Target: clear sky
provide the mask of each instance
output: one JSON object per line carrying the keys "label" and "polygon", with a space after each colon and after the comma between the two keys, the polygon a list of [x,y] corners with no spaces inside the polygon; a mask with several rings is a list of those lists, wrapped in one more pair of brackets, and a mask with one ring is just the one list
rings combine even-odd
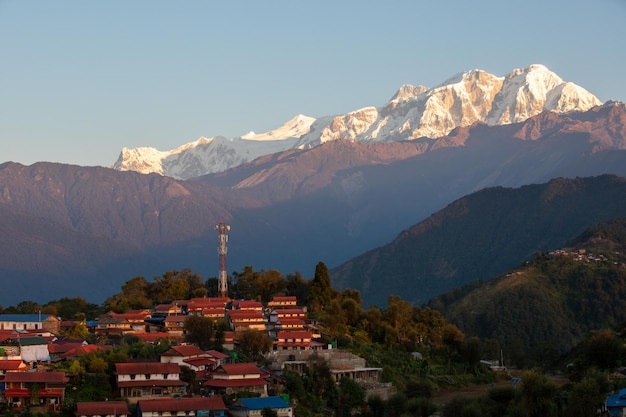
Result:
{"label": "clear sky", "polygon": [[585,88],[602,100],[626,100],[626,0],[542,0],[506,1],[476,0],[398,1],[337,0],[163,1],[153,0],[67,1],[0,0],[0,162],[13,161],[28,165],[40,161],[109,166],[116,160],[122,147],[150,146],[165,151],[204,136],[237,137],[251,130],[260,133],[277,127],[297,114],[318,117],[344,113],[368,106],[383,106],[402,84],[436,86],[457,73],[478,68],[500,76],[531,64],[543,64],[563,78]]}

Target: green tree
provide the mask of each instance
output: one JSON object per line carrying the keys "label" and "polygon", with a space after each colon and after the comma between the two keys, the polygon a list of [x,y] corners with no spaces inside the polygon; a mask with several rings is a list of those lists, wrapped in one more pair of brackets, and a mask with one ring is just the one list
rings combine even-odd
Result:
{"label": "green tree", "polygon": [[574,384],[568,396],[568,401],[566,411],[567,417],[583,417],[595,415],[596,410],[602,406],[611,387],[606,374],[597,371],[591,368],[579,383]]}
{"label": "green tree", "polygon": [[528,417],[551,417],[556,415],[556,405],[554,401],[554,397],[557,391],[557,387],[553,382],[549,380],[547,376],[536,370],[527,370],[522,373],[521,380],[521,385],[522,407]]}
{"label": "green tree", "polygon": [[294,274],[288,274],[286,278],[285,289],[287,294],[296,297],[300,302],[304,302],[308,299],[309,293],[310,282],[303,277],[299,271]]}
{"label": "green tree", "polygon": [[267,333],[249,329],[244,331],[238,336],[237,340],[241,353],[242,353],[254,361],[260,362],[264,360],[264,355],[270,351],[273,345],[272,341],[267,334]]}
{"label": "green tree", "polygon": [[269,407],[264,407],[261,411],[261,416],[264,417],[278,417],[278,413],[276,411]]}
{"label": "green tree", "polygon": [[428,398],[420,397],[422,398],[412,398],[407,402],[407,408],[411,416],[420,417],[428,417],[432,415],[436,412],[438,408],[436,404],[432,400]]}
{"label": "green tree", "polygon": [[88,368],[90,372],[99,373],[100,373],[104,374],[107,370],[108,365],[104,358],[98,356],[91,359]]}
{"label": "green tree", "polygon": [[259,272],[255,272],[252,266],[245,266],[242,272],[233,272],[233,283],[229,287],[229,293],[233,299],[256,299],[257,295],[255,292],[254,283]]}
{"label": "green tree", "polygon": [[195,371],[188,367],[183,365],[184,366],[180,366],[180,380],[186,383],[190,394],[199,394],[199,389],[197,379],[197,375]]}
{"label": "green tree", "polygon": [[279,271],[275,270],[269,270],[258,275],[255,281],[255,291],[260,297],[262,301],[266,302],[271,300],[275,294],[281,293],[285,288],[285,279]]}
{"label": "green tree", "polygon": [[585,357],[588,363],[601,369],[606,370],[610,369],[616,366],[618,362],[623,355],[624,349],[622,342],[612,330],[601,330],[594,333],[588,342],[585,351]]}
{"label": "green tree", "polygon": [[329,273],[327,267],[323,262],[320,262],[316,265],[315,274],[310,287],[308,304],[311,311],[318,312],[323,310],[331,301],[333,293]]}
{"label": "green tree", "polygon": [[305,383],[305,389],[310,393],[313,398],[318,399],[315,409],[318,410],[323,405],[333,408],[337,405],[337,398],[338,394],[337,387],[328,362],[319,356],[316,355],[309,358],[305,372],[303,376]]}
{"label": "green tree", "polygon": [[352,416],[354,410],[359,409],[365,402],[365,390],[354,380],[345,377],[340,380],[338,392],[338,417]]}
{"label": "green tree", "polygon": [[153,307],[153,300],[150,299],[148,295],[149,283],[143,276],[137,276],[126,282],[122,287],[122,293],[128,301],[128,305],[129,309],[144,309]]}
{"label": "green tree", "polygon": [[160,276],[155,276],[154,281],[149,288],[149,293],[151,298],[155,304],[171,302],[175,300],[181,300],[188,299],[190,287],[188,279],[189,270],[185,270],[181,272],[177,271],[169,271]]}
{"label": "green tree", "polygon": [[211,319],[212,318],[192,315],[187,318],[185,322],[184,327],[185,340],[196,345],[201,349],[206,350],[210,349],[213,345],[212,341],[214,334],[213,320]]}

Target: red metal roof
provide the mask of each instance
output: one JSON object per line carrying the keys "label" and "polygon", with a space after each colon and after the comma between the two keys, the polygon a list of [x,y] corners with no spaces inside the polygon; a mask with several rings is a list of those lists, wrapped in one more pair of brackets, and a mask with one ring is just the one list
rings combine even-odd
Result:
{"label": "red metal roof", "polygon": [[142,362],[140,363],[116,363],[116,374],[129,374],[131,375],[136,374],[180,374],[180,368],[178,364],[172,363],[146,362]]}
{"label": "red metal roof", "polygon": [[43,383],[50,383],[65,384],[70,380],[66,377],[65,372],[8,372],[5,376],[5,382],[10,383],[20,383],[24,382]]}
{"label": "red metal roof", "polygon": [[18,370],[21,368],[27,369],[29,367],[21,360],[0,360],[0,370],[3,371],[13,371]]}
{"label": "red metal roof", "polygon": [[229,358],[229,355],[226,354],[215,350],[210,350],[206,352],[211,355],[213,357],[217,359],[224,359]]}
{"label": "red metal roof", "polygon": [[142,312],[136,313],[126,312],[128,313],[111,313],[111,317],[122,318],[131,321],[142,321],[147,318],[151,317],[150,313],[146,312]]}
{"label": "red metal roof", "polygon": [[238,300],[232,302],[232,305],[234,309],[244,309],[261,310],[263,309],[263,305],[261,302],[252,300]]}
{"label": "red metal roof", "polygon": [[181,346],[172,346],[168,351],[164,352],[161,356],[177,356],[182,357],[201,356],[205,356],[208,354],[198,347],[194,345],[185,345]]}
{"label": "red metal roof", "polygon": [[273,313],[275,313],[280,317],[290,315],[302,316],[306,316],[306,313],[300,308],[286,308],[284,309],[277,309],[273,310]]}
{"label": "red metal roof", "polygon": [[165,323],[183,323],[191,316],[185,315],[170,315],[165,318]]}
{"label": "red metal roof", "polygon": [[48,349],[49,353],[63,353],[75,348],[76,348],[85,344],[85,342],[81,340],[58,340],[48,345]]}
{"label": "red metal roof", "polygon": [[183,362],[196,367],[210,365],[214,365],[216,364],[216,360],[212,358],[206,357],[197,357],[199,358],[184,359]]}
{"label": "red metal roof", "polygon": [[279,331],[277,335],[277,339],[279,340],[290,339],[311,339],[312,337],[312,333],[308,331],[290,331],[284,330],[286,331]]}
{"label": "red metal roof", "polygon": [[210,379],[205,382],[204,385],[210,387],[216,387],[220,388],[231,387],[244,387],[257,386],[268,385],[267,381],[261,378],[246,378],[244,379]]}
{"label": "red metal roof", "polygon": [[228,314],[232,320],[254,319],[262,321],[264,318],[263,314],[257,310],[228,310]]}
{"label": "red metal roof", "polygon": [[126,401],[101,401],[99,402],[77,402],[76,405],[77,408],[75,412],[75,416],[96,416],[119,415],[130,414]]}
{"label": "red metal roof", "polygon": [[227,408],[221,397],[205,397],[203,398],[154,399],[138,401],[138,406],[142,411],[153,412],[182,411],[218,410],[226,410]]}
{"label": "red metal roof", "polygon": [[225,374],[230,376],[259,374],[260,376],[261,372],[260,369],[253,363],[239,363],[237,364],[222,364],[219,369],[221,369]]}
{"label": "red metal roof", "polygon": [[185,384],[179,380],[173,380],[151,379],[149,380],[143,380],[121,381],[117,382],[118,387],[122,388],[127,387],[139,387],[137,386],[146,387],[155,386],[162,387],[181,386]]}
{"label": "red metal roof", "polygon": [[102,346],[96,345],[91,344],[91,345],[80,346],[70,350],[62,355],[60,357],[65,358],[77,356],[84,355],[98,351],[105,350]]}
{"label": "red metal roof", "polygon": [[297,302],[297,297],[295,296],[274,296],[272,300],[274,302]]}
{"label": "red metal roof", "polygon": [[226,313],[226,309],[223,307],[213,308],[215,307],[205,307],[203,308],[202,309],[202,315],[205,316],[217,316],[224,317]]}

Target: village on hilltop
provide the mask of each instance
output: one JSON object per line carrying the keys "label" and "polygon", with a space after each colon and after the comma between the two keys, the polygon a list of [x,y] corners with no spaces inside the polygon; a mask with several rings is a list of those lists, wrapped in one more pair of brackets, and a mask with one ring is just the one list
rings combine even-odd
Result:
{"label": "village on hilltop", "polygon": [[[136,361],[115,364],[115,389],[121,401],[78,402],[75,408],[75,416],[127,416],[131,404],[139,417],[202,415],[201,410],[217,416],[245,417],[268,406],[280,416],[293,416],[294,403],[283,393],[285,371],[304,372],[311,358],[318,357],[330,363],[333,377],[337,383],[343,378],[349,378],[361,384],[368,392],[386,398],[395,392],[390,383],[382,383],[382,368],[367,367],[364,359],[320,341],[319,322],[307,318],[307,308],[299,305],[295,296],[276,296],[267,303],[251,300],[232,300],[227,297],[195,298],[158,305],[152,309],[134,310],[123,313],[108,312],[92,321],[66,321],[49,314],[0,314],[0,393],[8,410],[15,412],[26,410],[33,412],[60,412],[68,389],[75,389],[77,382],[71,373],[52,371],[50,365],[73,360],[89,353],[110,349],[115,341],[131,336],[149,345],[166,340],[172,345],[160,355],[159,360]],[[185,324],[192,316],[226,321],[231,328],[223,334],[223,351],[206,350],[187,342]],[[237,361],[239,336],[250,331],[266,334],[272,343],[270,351],[266,353],[262,364]],[[73,340],[60,336],[78,324],[83,325],[98,343],[91,344],[84,340]],[[180,378],[184,370],[193,371],[197,386],[191,387]],[[253,398],[238,398],[234,404],[227,406],[221,397],[237,395],[240,391]]]}

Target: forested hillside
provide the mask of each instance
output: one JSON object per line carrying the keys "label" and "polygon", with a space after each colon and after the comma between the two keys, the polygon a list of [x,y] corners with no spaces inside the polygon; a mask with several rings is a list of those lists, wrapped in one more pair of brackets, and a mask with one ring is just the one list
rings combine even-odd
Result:
{"label": "forested hillside", "polygon": [[577,238],[562,248],[536,254],[529,262],[488,282],[476,282],[434,298],[428,306],[442,312],[448,321],[457,325],[465,333],[498,340],[512,359],[526,357],[547,363],[555,359],[578,343],[593,330],[616,327],[626,321],[626,218],[619,218],[588,229]]}
{"label": "forested hillside", "polygon": [[596,177],[571,179],[559,178],[546,183],[513,188],[495,187],[482,190],[457,200],[428,218],[403,232],[391,244],[369,251],[330,271],[333,282],[338,288],[348,287],[360,290],[367,301],[381,306],[388,294],[400,294],[412,303],[420,304],[455,287],[461,287],[477,279],[484,280],[505,272],[532,258],[535,253],[561,247],[588,228],[616,217],[626,216],[626,178],[605,175]]}

